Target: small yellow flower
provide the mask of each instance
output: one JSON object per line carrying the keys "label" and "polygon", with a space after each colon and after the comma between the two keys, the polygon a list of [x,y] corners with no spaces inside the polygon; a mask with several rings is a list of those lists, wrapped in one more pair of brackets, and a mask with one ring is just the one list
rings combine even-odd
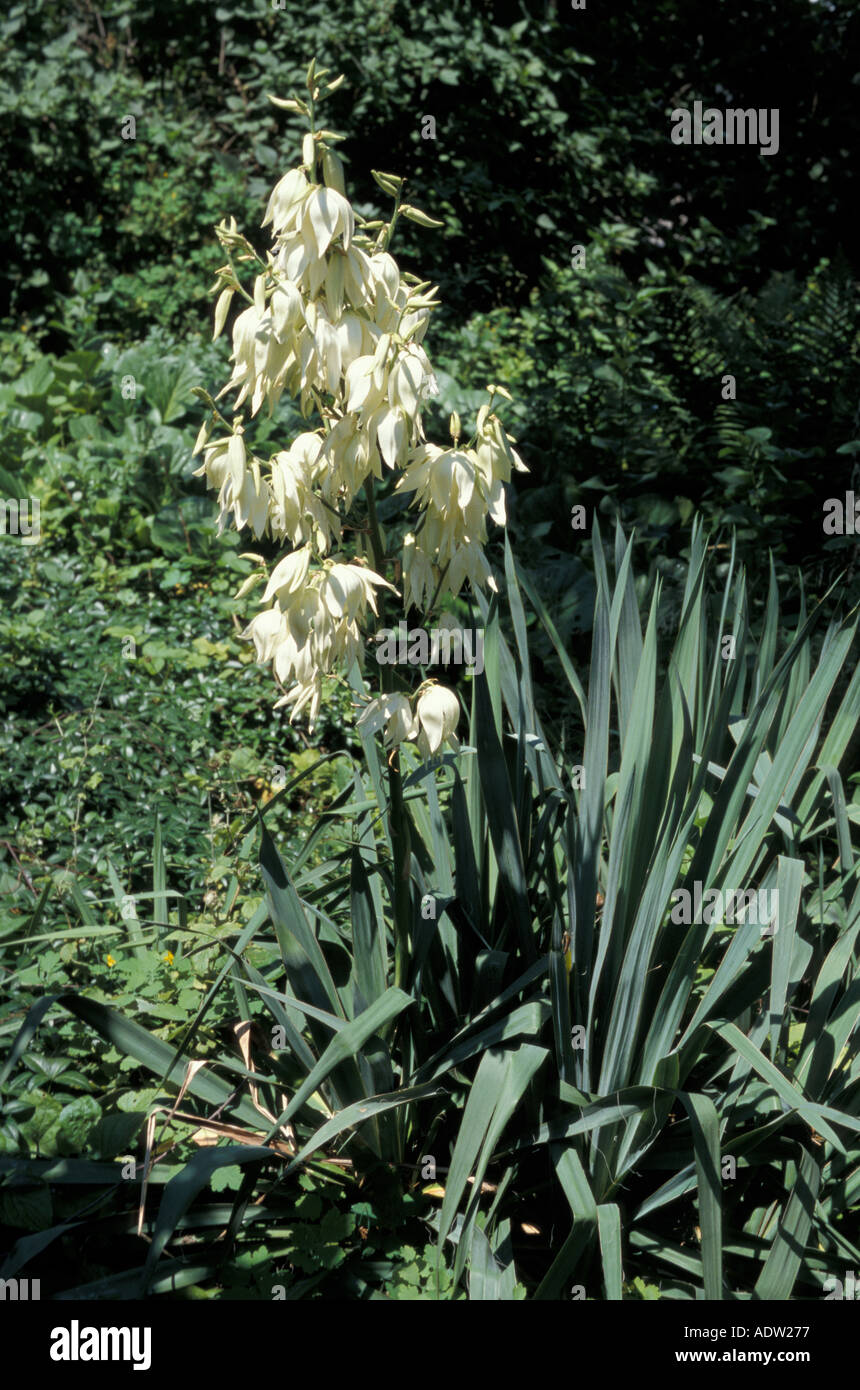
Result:
{"label": "small yellow flower", "polygon": [[116,960],[109,953],[106,958],[106,961],[109,967],[113,967],[116,963]]}
{"label": "small yellow flower", "polygon": [[171,951],[167,951],[163,958],[168,964],[172,965],[174,961],[174,955]]}

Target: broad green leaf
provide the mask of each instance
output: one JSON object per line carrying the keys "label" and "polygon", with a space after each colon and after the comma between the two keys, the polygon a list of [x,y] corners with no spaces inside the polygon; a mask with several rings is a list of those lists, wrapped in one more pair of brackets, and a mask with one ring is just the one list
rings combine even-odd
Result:
{"label": "broad green leaf", "polygon": [[821,1176],[820,1165],[809,1151],[803,1149],[797,1178],[787,1202],[769,1253],[755,1287],[753,1299],[785,1302],[790,1299],[810,1233]]}

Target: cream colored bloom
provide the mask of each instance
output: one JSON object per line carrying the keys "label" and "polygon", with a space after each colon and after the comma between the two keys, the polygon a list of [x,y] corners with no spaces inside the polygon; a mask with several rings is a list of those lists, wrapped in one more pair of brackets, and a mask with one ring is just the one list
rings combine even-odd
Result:
{"label": "cream colored bloom", "polygon": [[402,556],[404,605],[407,610],[412,606],[420,611],[430,609],[437,586],[437,576],[430,557],[417,545],[415,536],[410,532],[404,539]]}
{"label": "cream colored bloom", "polygon": [[304,316],[304,307],[302,297],[296,287],[287,278],[281,278],[278,282],[271,296],[270,305],[273,329],[279,339],[283,342],[289,341],[296,329],[301,327]]}
{"label": "cream colored bloom", "polygon": [[363,565],[352,563],[332,563],[326,570],[320,582],[320,593],[327,608],[336,619],[346,618],[350,622],[359,617],[364,618],[367,606],[377,615],[376,597],[374,591],[374,586],[382,586],[396,594],[398,590],[381,576]]}
{"label": "cream colored bloom", "polygon": [[294,689],[277,701],[274,707],[276,709],[293,705],[290,723],[294,723],[296,717],[307,704],[309,706],[308,717],[309,730],[313,731],[321,704],[322,694],[321,674],[317,672],[305,682],[299,683]]}
{"label": "cream colored bloom", "polygon": [[413,737],[418,731],[418,725],[412,712],[409,700],[405,695],[397,693],[388,693],[370,701],[357,721],[357,727],[364,728],[371,734],[379,732],[384,726],[384,740],[386,747],[390,747]]}
{"label": "cream colored bloom", "polygon": [[446,577],[445,590],[456,596],[461,590],[467,579],[474,589],[488,588],[494,592],[498,592],[498,587],[484,552],[483,546],[475,541],[469,541],[456,547],[451,557]]}
{"label": "cream colored bloom", "polygon": [[318,257],[322,257],[335,237],[341,235],[344,250],[348,251],[354,232],[354,216],[352,208],[347,199],[333,188],[317,185],[303,202],[301,228],[303,239],[312,242]]}
{"label": "cream colored bloom", "polygon": [[327,435],[323,451],[325,466],[320,477],[321,494],[331,506],[341,501],[347,510],[369,474],[382,475],[378,451],[368,432],[361,429],[358,417],[353,414],[346,414],[338,421]]}
{"label": "cream colored bloom", "polygon": [[[363,421],[383,403],[387,382],[387,374],[384,357],[380,357],[379,344],[376,351],[371,355],[363,355],[352,361],[346,372],[347,401],[346,408],[349,412],[361,412]],[[388,347],[387,337],[379,340],[384,349]]]}
{"label": "cream colored bloom", "polygon": [[267,602],[276,596],[281,601],[286,602],[290,596],[302,590],[308,574],[311,556],[310,548],[306,546],[292,552],[280,561],[273,570],[263,595],[262,602]]}
{"label": "cream colored bloom", "polygon": [[421,752],[427,757],[434,755],[444,743],[449,742],[456,751],[460,748],[455,733],[460,714],[460,706],[456,694],[448,688],[434,683],[425,689],[418,697],[415,715],[420,728],[416,741]]}
{"label": "cream colored bloom", "polygon": [[304,172],[300,167],[290,171],[277,183],[271,193],[262,225],[264,227],[271,223],[275,234],[280,235],[288,228],[294,226],[301,217],[302,206],[310,191],[310,186]]}
{"label": "cream colored bloom", "polygon": [[241,636],[246,640],[253,640],[259,663],[265,663],[273,659],[276,650],[286,636],[286,628],[283,613],[277,606],[262,611],[253,618]]}
{"label": "cream colored bloom", "polygon": [[258,538],[264,534],[268,519],[270,504],[269,490],[261,475],[259,460],[252,458],[248,463],[241,426],[232,435],[212,442],[203,449],[203,464],[194,472],[194,476],[206,476],[208,487],[217,489],[220,509],[218,531],[222,531],[232,510],[237,530],[249,524]]}
{"label": "cream colored bloom", "polygon": [[383,403],[373,413],[367,421],[366,427],[369,438],[375,443],[379,453],[389,468],[393,469],[405,460],[410,442],[411,424],[410,418],[403,409]]}
{"label": "cream colored bloom", "polygon": [[389,398],[394,406],[399,406],[410,419],[417,415],[419,406],[430,395],[438,395],[438,386],[433,375],[427,355],[422,348],[415,344],[407,344],[399,353],[389,375]]}
{"label": "cream colored bloom", "polygon": [[287,692],[275,708],[293,704],[292,718],[309,703],[312,724],[318,710],[322,675],[348,668],[363,657],[363,631],[368,609],[377,614],[376,587],[383,586],[397,593],[391,584],[364,565],[333,560],[311,573],[311,549],[307,546],[288,554],[275,566],[262,597],[263,604],[276,598],[276,605],[256,615],[241,636],[254,642],[259,662],[272,661],[274,673],[284,686],[296,682],[296,688]]}
{"label": "cream colored bloom", "polygon": [[332,539],[339,534],[338,519],[324,503],[316,489],[327,464],[322,456],[323,440],[319,434],[308,432],[298,436],[289,449],[274,455],[271,461],[271,482],[272,504],[270,514],[271,535],[281,539],[287,538],[295,545],[314,543],[321,554],[328,552]]}
{"label": "cream colored bloom", "polygon": [[[253,298],[232,323],[231,377],[217,399],[232,392],[236,412],[246,403],[253,418],[265,403],[271,413],[285,391],[298,402],[304,419],[320,422],[274,453],[266,466],[246,448],[241,414],[214,440],[206,423],[194,447],[203,457],[197,473],[218,493],[220,529],[228,520],[292,547],[270,572],[259,611],[244,630],[260,662],[268,662],[285,691],[276,706],[308,711],[312,726],[321,705],[323,677],[364,658],[366,624],[378,611],[378,589],[396,590],[381,574],[336,552],[353,503],[366,481],[397,473],[396,491],[409,495],[418,513],[402,551],[402,587],[406,608],[428,609],[441,595],[459,593],[463,586],[496,588],[484,551],[488,522],[506,524],[505,485],[524,466],[491,406],[496,396],[511,399],[504,387],[489,387],[490,403],[479,410],[473,447],[461,446],[459,426],[453,447],[443,448],[426,440],[421,410],[439,388],[423,343],[436,290],[401,271],[395,259],[355,215],[344,191],[343,167],[322,138],[320,151],[310,134],[303,143],[303,166],[285,174],[271,191],[262,225],[271,227],[272,245],[253,283]],[[421,688],[412,704],[404,695],[386,695],[366,708],[360,724],[383,732],[387,745],[413,739],[427,757],[455,741],[460,706],[454,692],[432,683]],[[216,330],[220,331],[240,287],[231,263],[217,273]],[[250,263],[255,254],[232,220],[219,226],[218,238],[231,255]],[[366,527],[359,521],[359,549],[372,553]]]}
{"label": "cream colored bloom", "polygon": [[344,263],[344,292],[349,301],[356,310],[367,310],[373,305],[376,289],[370,258],[358,247],[351,245],[346,253]]}
{"label": "cream colored bloom", "polygon": [[249,468],[245,472],[239,492],[232,494],[232,505],[236,528],[240,530],[249,524],[258,539],[264,535],[269,513],[270,501],[269,490],[266,483],[261,477],[259,461],[252,457]]}
{"label": "cream colored bloom", "polygon": [[233,327],[233,373],[220,395],[238,388],[239,393],[233,406],[237,409],[250,395],[252,415],[258,412],[264,400],[268,398],[272,405],[283,389],[288,371],[295,358],[294,346],[284,328],[279,334],[273,313],[267,310],[261,313],[255,303],[236,318]]}
{"label": "cream colored bloom", "polygon": [[489,480],[498,478],[505,482],[510,481],[511,465],[518,471],[529,472],[518,453],[512,447],[512,441],[495,415],[490,415],[488,406],[483,406],[479,412],[477,433],[479,441],[476,454],[483,475]]}
{"label": "cream colored bloom", "polygon": [[460,745],[455,733],[460,715],[460,704],[454,692],[434,682],[424,686],[419,693],[414,713],[408,698],[400,693],[386,693],[370,701],[357,721],[357,725],[372,734],[384,730],[384,740],[387,747],[409,740],[414,741],[425,758],[434,755],[447,742],[457,751]]}

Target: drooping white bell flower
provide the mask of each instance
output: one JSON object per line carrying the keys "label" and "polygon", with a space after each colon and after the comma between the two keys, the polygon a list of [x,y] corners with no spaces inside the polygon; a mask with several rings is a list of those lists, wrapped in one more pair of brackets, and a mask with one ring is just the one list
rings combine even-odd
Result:
{"label": "drooping white bell flower", "polygon": [[419,730],[408,699],[405,695],[398,693],[387,693],[370,701],[357,721],[357,726],[372,734],[376,733],[384,728],[384,740],[386,747],[390,747],[413,737]]}
{"label": "drooping white bell flower", "polygon": [[267,602],[276,595],[281,600],[301,590],[304,586],[309,568],[311,556],[310,548],[306,546],[292,552],[281,560],[273,570],[263,595],[263,602]]}
{"label": "drooping white bell flower", "polygon": [[301,208],[310,191],[310,186],[302,168],[296,168],[284,175],[272,190],[261,226],[266,227],[271,221],[275,235],[279,235],[287,228],[295,225],[296,220],[301,216]]}
{"label": "drooping white bell flower", "polygon": [[354,216],[352,207],[346,198],[332,187],[316,186],[303,202],[301,228],[303,237],[312,239],[318,257],[322,257],[335,237],[342,235],[344,250],[348,251],[354,232]]}
{"label": "drooping white bell flower", "polygon": [[415,714],[420,730],[415,741],[426,758],[435,754],[444,743],[449,742],[456,751],[460,748],[455,732],[460,716],[460,705],[455,693],[446,687],[434,683],[425,689],[418,697]]}

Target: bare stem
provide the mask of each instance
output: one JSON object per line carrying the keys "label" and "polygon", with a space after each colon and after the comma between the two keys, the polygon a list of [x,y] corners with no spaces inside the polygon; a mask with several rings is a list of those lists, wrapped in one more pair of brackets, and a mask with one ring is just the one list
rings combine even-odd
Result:
{"label": "bare stem", "polygon": [[[394,986],[402,989],[407,979],[410,944],[411,912],[411,835],[403,797],[399,753],[396,749],[388,763],[389,793],[389,826],[394,862],[394,911],[395,945]],[[372,476],[365,480],[364,489],[367,500],[370,538],[376,572],[383,575],[386,561],[379,525]],[[393,688],[393,672],[387,665],[380,668],[383,691],[390,692]]]}

